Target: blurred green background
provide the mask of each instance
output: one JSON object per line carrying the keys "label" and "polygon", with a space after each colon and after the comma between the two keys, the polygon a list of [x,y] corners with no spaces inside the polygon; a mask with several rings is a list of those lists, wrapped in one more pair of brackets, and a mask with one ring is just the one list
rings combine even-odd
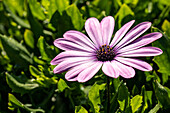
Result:
{"label": "blurred green background", "polygon": [[152,27],[146,33],[154,32],[157,31],[162,33],[163,37],[151,45],[161,48],[164,53],[160,56],[142,59],[150,63],[153,67],[153,71],[149,72],[143,72],[136,70],[136,76],[131,79],[124,79],[120,77],[116,79],[111,79],[111,106],[110,113],[120,112],[121,113],[129,113],[133,112],[142,113],[154,113],[159,112],[163,113],[168,112],[170,105],[170,42],[170,0],[0,0],[0,112],[3,113],[13,112],[22,113],[30,112],[34,113],[38,112],[57,113],[85,113],[89,112],[98,113],[102,113],[106,112],[106,77],[101,71],[89,81],[85,83],[71,82],[66,81],[64,77],[65,73],[59,74],[53,74],[52,70],[55,66],[50,66],[50,61],[61,51],[53,45],[53,41],[57,38],[61,38],[64,32],[68,30],[77,30],[85,33],[84,26],[85,20],[90,17],[95,17],[101,20],[104,16],[114,16],[116,25],[114,31],[115,33],[123,24],[135,18],[135,25],[146,20],[152,22]]}

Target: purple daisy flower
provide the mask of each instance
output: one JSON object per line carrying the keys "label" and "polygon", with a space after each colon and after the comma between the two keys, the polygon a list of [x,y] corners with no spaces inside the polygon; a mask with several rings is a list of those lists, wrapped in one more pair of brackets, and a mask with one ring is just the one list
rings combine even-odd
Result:
{"label": "purple daisy flower", "polygon": [[146,35],[139,38],[138,37],[144,33],[144,32],[150,28],[151,24],[150,22],[143,22],[137,25],[129,31],[128,31],[135,21],[133,20],[127,23],[117,31],[112,40],[111,40],[114,28],[115,22],[113,17],[109,16],[105,18],[100,22],[95,18],[89,18],[85,23],[85,29],[89,37],[78,31],[71,30],[66,32],[63,36],[64,38],[55,39],[54,44],[55,46],[65,51],[56,56],[51,62],[51,65],[57,65],[52,72],[57,73],[61,73],[65,71],[68,71],[65,76],[68,81],[72,81],[85,82],[92,78],[99,70],[101,68],[104,73],[108,76],[114,78],[121,76],[125,78],[131,78],[135,76],[135,72],[134,68],[138,69],[142,71],[151,71],[152,67],[146,62],[135,58],[137,57],[154,56],[162,54],[162,50],[158,48],[154,47],[142,47],[151,43],[156,40],[163,36],[158,32],[151,33]]}

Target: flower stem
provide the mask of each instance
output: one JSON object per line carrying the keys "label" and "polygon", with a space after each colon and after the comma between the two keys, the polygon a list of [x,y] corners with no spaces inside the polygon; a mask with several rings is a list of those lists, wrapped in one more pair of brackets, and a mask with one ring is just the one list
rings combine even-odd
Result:
{"label": "flower stem", "polygon": [[107,113],[109,113],[110,109],[110,80],[108,76],[107,77]]}

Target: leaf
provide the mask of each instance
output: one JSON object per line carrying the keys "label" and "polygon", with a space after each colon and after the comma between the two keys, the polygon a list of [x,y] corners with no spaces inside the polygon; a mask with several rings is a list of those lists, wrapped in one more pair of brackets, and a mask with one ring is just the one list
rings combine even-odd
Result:
{"label": "leaf", "polygon": [[[9,93],[8,96],[9,101],[11,104],[11,106],[10,107],[21,108],[25,109],[30,112],[34,113],[39,112],[45,113],[45,111],[41,109],[34,109],[30,108],[23,104],[13,95]],[[15,106],[14,107],[14,105],[15,105]],[[18,107],[16,107],[16,106],[17,106]]]}
{"label": "leaf", "polygon": [[115,91],[115,92],[112,98],[111,97],[111,101],[110,104],[111,102],[110,106],[111,110],[110,111],[111,113],[115,113],[117,109],[117,108],[119,105],[118,100],[117,102],[118,95],[118,93],[119,87],[123,84],[123,80],[120,82],[119,78],[115,79],[113,79],[113,83]]}
{"label": "leaf", "polygon": [[75,113],[88,113],[88,111],[82,106],[75,106]]}
{"label": "leaf", "polygon": [[6,79],[7,83],[12,90],[12,91],[23,94],[27,93],[34,89],[39,87],[39,84],[32,82],[34,81],[30,81],[26,80],[28,81],[23,83],[21,82],[20,82],[13,76],[7,73],[6,74]]}
{"label": "leaf", "polygon": [[140,107],[142,106],[142,101],[143,103],[142,99],[143,97],[139,95],[136,95],[136,96],[132,98],[130,103],[132,110],[133,113],[137,111],[139,108]]}
{"label": "leaf", "polygon": [[63,92],[66,88],[70,88],[63,79],[60,79],[58,83],[58,87],[59,91]]}
{"label": "leaf", "polygon": [[23,11],[24,7],[24,1],[22,0],[17,0],[17,2],[14,0],[12,0],[8,1],[10,0],[7,0],[3,1],[9,8],[12,12],[16,14],[16,13],[20,15],[18,16],[23,16],[24,10]]}
{"label": "leaf", "polygon": [[170,94],[167,93],[170,93],[170,92],[168,92],[166,88],[165,88],[157,81],[154,82],[155,88],[155,94],[161,105],[166,109],[166,108],[170,108],[170,97],[169,96]]}
{"label": "leaf", "polygon": [[[27,17],[30,24],[31,31],[33,32],[36,40],[35,41],[41,36],[39,35],[43,35],[43,27],[42,26],[33,15],[30,8],[30,5],[27,5]],[[36,41],[35,43],[37,43]]]}
{"label": "leaf", "polygon": [[166,19],[165,19],[162,25],[162,30],[166,32],[166,33],[170,38],[170,22]]}
{"label": "leaf", "polygon": [[16,39],[10,38],[6,37],[8,36],[2,35],[0,34],[1,41],[4,49],[11,61],[15,62],[15,63],[20,65],[18,66],[25,67],[26,67],[33,62],[30,54],[26,48],[15,40]]}
{"label": "leaf", "polygon": [[124,85],[126,84],[121,84],[121,85],[118,90],[118,98],[117,98],[120,108],[121,111],[125,111],[125,109],[129,107],[130,96],[128,90],[128,88]]}
{"label": "leaf", "polygon": [[103,90],[105,89],[105,85],[107,84],[102,84],[100,85],[95,83],[91,88],[89,91],[88,97],[92,104],[92,106],[90,107],[92,107],[94,112],[97,113],[99,113],[101,103],[100,96],[100,92],[98,91]]}
{"label": "leaf", "polygon": [[29,70],[31,74],[31,75],[37,78],[41,76],[42,74],[38,69],[31,65],[29,66]]}
{"label": "leaf", "polygon": [[150,113],[157,113],[157,112],[161,107],[162,106],[158,103],[159,104],[155,104],[157,105],[152,109],[148,112]]}
{"label": "leaf", "polygon": [[27,29],[26,29],[24,33],[24,39],[26,44],[33,49],[34,47],[34,39],[32,31],[31,31]]}
{"label": "leaf", "polygon": [[115,19],[119,18],[118,21],[119,29],[121,27],[121,23],[124,18],[124,17],[129,16],[129,15],[134,16],[134,13],[128,5],[124,4],[120,7],[120,8],[116,15],[115,14]]}
{"label": "leaf", "polygon": [[50,47],[45,41],[44,37],[42,36],[40,36],[38,40],[37,47],[39,48],[41,55],[42,59],[47,61],[51,61],[53,57],[54,58],[56,56],[55,52],[56,54],[55,50]]}
{"label": "leaf", "polygon": [[36,1],[38,0],[28,0],[31,11],[34,17],[39,18],[37,19],[44,20],[45,19],[45,15],[44,15],[43,11],[39,2]]}
{"label": "leaf", "polygon": [[12,12],[9,8],[7,4],[4,2],[5,7],[8,12],[9,12],[11,16],[17,23],[23,27],[28,28],[30,28],[30,25],[23,20]]}
{"label": "leaf", "polygon": [[163,52],[164,53],[158,56],[155,56],[153,60],[158,65],[159,69],[158,71],[161,73],[164,73],[169,75],[170,71],[170,37],[168,37],[164,34],[163,34],[164,36],[160,39],[156,41],[153,43],[152,44],[152,45],[161,49],[162,49]]}
{"label": "leaf", "polygon": [[50,0],[49,12],[48,16],[49,14],[49,18],[50,20],[52,16],[58,9],[58,11],[61,15],[62,13],[69,5],[69,0]]}
{"label": "leaf", "polygon": [[67,14],[70,16],[75,29],[80,30],[81,30],[84,25],[84,21],[82,17],[82,15],[79,11],[79,9],[75,6],[77,5],[73,4],[69,6],[66,10]]}
{"label": "leaf", "polygon": [[57,10],[52,16],[51,20],[50,21],[50,22],[55,29],[56,27],[57,32],[58,30],[58,35],[61,36],[67,31],[73,29],[74,29],[74,28],[71,18],[67,13],[68,12],[64,11],[63,12],[61,15]]}

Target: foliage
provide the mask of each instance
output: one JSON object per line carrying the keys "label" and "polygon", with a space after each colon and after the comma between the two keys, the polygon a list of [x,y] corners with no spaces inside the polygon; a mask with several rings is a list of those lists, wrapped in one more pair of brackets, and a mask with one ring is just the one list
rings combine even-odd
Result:
{"label": "foliage", "polygon": [[28,112],[71,113],[69,112],[82,113],[86,113],[90,112],[97,113],[102,113],[106,112],[107,101],[106,92],[107,92],[106,83],[106,76],[99,71],[91,80],[85,83],[71,82],[66,81],[64,77],[65,73],[59,74],[53,74],[52,70],[56,67],[50,65],[50,61],[62,51],[53,45],[53,41],[57,38],[62,37],[63,33],[69,30],[76,30],[85,33],[84,26],[85,20],[90,17],[95,17],[100,20],[104,17],[109,15],[115,18],[115,32],[124,24],[132,19],[136,20],[135,24],[145,21],[149,21],[152,22],[152,26],[148,33],[156,31],[162,32],[163,37],[152,44],[152,45],[163,49],[163,54],[159,56],[148,58],[141,58],[153,65],[153,71],[149,72],[142,72],[136,69],[136,76],[131,79],[125,79],[121,77],[115,79],[109,78],[111,82],[110,83],[110,113],[120,112],[129,113],[144,113],[167,112],[170,108],[170,82],[170,19],[170,2],[167,0],[89,0],[1,0],[0,3],[0,70],[0,112],[4,113],[11,112],[23,113]]}

